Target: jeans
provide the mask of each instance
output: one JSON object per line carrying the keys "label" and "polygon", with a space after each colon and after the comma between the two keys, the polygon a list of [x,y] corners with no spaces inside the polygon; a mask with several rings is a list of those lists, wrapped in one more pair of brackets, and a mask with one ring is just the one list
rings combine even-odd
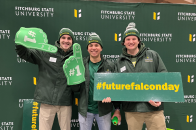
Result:
{"label": "jeans", "polygon": [[87,112],[87,117],[83,117],[79,112],[78,114],[80,126],[80,130],[91,130],[94,118],[96,120],[99,128],[99,130],[111,130],[111,112],[103,116],[99,117],[99,114],[95,114]]}

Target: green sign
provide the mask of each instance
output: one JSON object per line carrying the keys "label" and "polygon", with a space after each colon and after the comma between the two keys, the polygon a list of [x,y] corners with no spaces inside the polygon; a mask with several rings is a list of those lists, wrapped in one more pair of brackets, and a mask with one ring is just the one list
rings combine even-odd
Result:
{"label": "green sign", "polygon": [[111,97],[112,101],[148,101],[153,100],[153,101],[174,102],[184,102],[184,96],[181,75],[178,71],[174,73],[96,73],[94,77],[95,77],[94,86],[94,100],[102,100],[107,97]]}
{"label": "green sign", "polygon": [[30,48],[44,51],[54,53],[58,52],[57,51],[57,47],[53,46],[49,44],[47,44],[48,42],[47,36],[43,30],[38,28],[27,28],[21,27],[19,31],[16,34],[15,39],[15,43],[18,45],[22,45],[28,48]]}
{"label": "green sign", "polygon": [[67,83],[68,85],[72,85],[79,84],[85,81],[85,79],[84,74],[85,70],[83,62],[81,48],[79,44],[78,43],[74,43],[73,48],[73,53],[74,55],[69,57],[65,62],[63,66],[63,69],[65,74],[67,78]]}
{"label": "green sign", "polygon": [[39,128],[39,112],[40,104],[36,102],[35,103],[33,99],[26,99],[28,100],[24,100],[23,109],[23,117],[22,130],[38,130]]}

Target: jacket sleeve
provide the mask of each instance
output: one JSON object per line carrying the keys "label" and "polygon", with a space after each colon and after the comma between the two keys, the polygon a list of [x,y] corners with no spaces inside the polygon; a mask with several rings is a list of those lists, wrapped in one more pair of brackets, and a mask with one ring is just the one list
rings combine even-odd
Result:
{"label": "jacket sleeve", "polygon": [[114,73],[119,73],[118,68],[116,63],[115,62],[114,69]]}
{"label": "jacket sleeve", "polygon": [[[120,109],[121,103],[123,102],[119,101],[112,101],[113,105],[115,109]],[[119,73],[117,63],[116,61],[114,64],[114,72],[112,73]]]}
{"label": "jacket sleeve", "polygon": [[81,85],[82,83],[81,84],[73,85],[71,85],[71,88],[73,92],[80,92]]}
{"label": "jacket sleeve", "polygon": [[115,64],[112,62],[110,62],[111,70],[112,73],[115,72]]}
{"label": "jacket sleeve", "polygon": [[17,54],[19,55],[19,57],[29,62],[34,64],[38,64],[39,62],[40,59],[41,61],[41,53],[43,52],[33,49],[29,49],[21,45],[16,45],[15,49]]}
{"label": "jacket sleeve", "polygon": [[167,72],[167,70],[161,58],[158,53],[156,53],[157,57],[156,55],[157,59],[156,66],[156,72]]}
{"label": "jacket sleeve", "polygon": [[120,109],[121,101],[112,101],[113,105],[115,109]]}

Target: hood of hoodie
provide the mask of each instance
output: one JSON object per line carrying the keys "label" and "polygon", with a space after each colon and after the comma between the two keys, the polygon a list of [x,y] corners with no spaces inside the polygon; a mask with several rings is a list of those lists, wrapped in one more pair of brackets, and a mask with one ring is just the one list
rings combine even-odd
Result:
{"label": "hood of hoodie", "polygon": [[73,55],[73,43],[72,45],[69,49],[69,50],[65,52],[64,50],[60,48],[60,44],[57,40],[55,43],[55,45],[58,49],[58,52],[62,55],[64,56],[69,55]]}
{"label": "hood of hoodie", "polygon": [[132,58],[137,58],[137,59],[142,56],[143,56],[144,52],[149,49],[147,48],[146,48],[144,43],[140,42],[139,46],[138,44],[139,52],[134,56],[127,53],[127,48],[126,47],[122,48],[122,53],[120,57],[122,58],[125,57],[123,58],[128,57],[129,59]]}

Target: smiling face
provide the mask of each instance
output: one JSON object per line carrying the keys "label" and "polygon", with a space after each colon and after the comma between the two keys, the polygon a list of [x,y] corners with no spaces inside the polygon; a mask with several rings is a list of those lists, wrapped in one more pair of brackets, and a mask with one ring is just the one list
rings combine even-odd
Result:
{"label": "smiling face", "polygon": [[138,47],[139,41],[137,36],[127,36],[125,39],[124,44],[128,51],[133,51],[131,52],[138,50]]}
{"label": "smiling face", "polygon": [[69,35],[65,35],[61,36],[61,37],[59,41],[60,45],[60,48],[64,50],[66,53],[67,49],[68,51],[69,49],[72,45],[72,41],[73,43],[71,36]]}
{"label": "smiling face", "polygon": [[90,43],[88,46],[88,51],[90,55],[90,57],[95,58],[99,58],[100,56],[100,52],[101,54],[102,49],[101,45],[98,43]]}

